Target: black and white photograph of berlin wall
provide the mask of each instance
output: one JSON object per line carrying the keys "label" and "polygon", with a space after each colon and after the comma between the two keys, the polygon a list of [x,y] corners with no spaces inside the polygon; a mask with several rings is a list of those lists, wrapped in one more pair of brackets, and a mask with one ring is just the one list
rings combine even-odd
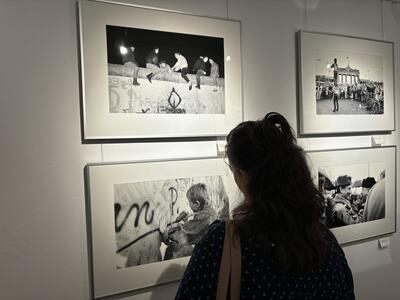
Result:
{"label": "black and white photograph of berlin wall", "polygon": [[228,176],[211,176],[184,178],[154,181],[114,184],[114,193],[115,232],[116,244],[116,268],[119,269],[152,263],[183,257],[190,256],[195,245],[207,231],[209,226],[214,220],[227,218],[229,214],[229,199],[227,190],[229,182]]}
{"label": "black and white photograph of berlin wall", "polygon": [[322,115],[357,115],[380,114],[384,114],[384,93],[383,70],[383,56],[367,54],[347,52],[343,51],[333,51],[325,49],[317,49],[315,59],[315,97],[317,105],[317,114]]}
{"label": "black and white photograph of berlin wall", "polygon": [[225,91],[224,38],[212,37],[134,28],[106,25],[108,75],[109,105],[109,113],[162,114],[225,114]]}

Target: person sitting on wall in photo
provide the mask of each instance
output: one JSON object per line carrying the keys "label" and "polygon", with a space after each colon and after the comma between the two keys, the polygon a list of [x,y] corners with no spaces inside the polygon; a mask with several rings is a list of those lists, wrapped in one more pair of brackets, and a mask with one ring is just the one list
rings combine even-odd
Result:
{"label": "person sitting on wall in photo", "polygon": [[170,73],[172,72],[172,68],[170,66],[165,60],[161,60],[159,65],[160,71],[160,73]]}
{"label": "person sitting on wall in photo", "polygon": [[215,85],[215,89],[214,87],[213,91],[216,92],[218,91],[217,78],[219,78],[219,65],[213,60],[215,59],[209,58],[209,61],[211,66],[210,73],[210,77],[213,78],[214,78]]}
{"label": "person sitting on wall in photo", "polygon": [[159,47],[157,46],[155,46],[151,52],[146,56],[146,68],[150,69],[151,71],[151,73],[147,75],[148,80],[151,82],[152,77],[153,77],[161,71],[159,67]]}
{"label": "person sitting on wall in photo", "polygon": [[133,45],[127,48],[123,46],[120,47],[120,52],[122,56],[122,61],[124,65],[124,67],[130,74],[132,71],[132,84],[136,86],[139,86],[140,84],[137,80],[139,70],[139,66],[135,59],[135,55],[134,53],[135,49]]}
{"label": "person sitting on wall in photo", "polygon": [[181,76],[189,85],[189,90],[193,89],[192,88],[192,84],[187,76],[188,72],[189,74],[188,64],[186,59],[181,53],[177,52],[174,53],[175,57],[177,60],[175,64],[172,68],[173,71],[181,71]]}
{"label": "person sitting on wall in photo", "polygon": [[196,84],[197,82],[196,88],[199,89],[200,89],[201,80],[201,76],[205,76],[206,74],[206,62],[208,61],[208,57],[206,56],[207,57],[200,56],[198,60],[195,63],[193,69],[193,71],[196,75]]}
{"label": "person sitting on wall in photo", "polygon": [[[182,219],[183,223],[178,223],[171,226],[164,231],[164,239],[168,247],[166,251],[166,255],[164,259],[177,258],[191,255],[194,245],[198,243],[203,236],[207,231],[210,224],[216,219],[217,215],[216,211],[210,206],[209,202],[210,200],[206,185],[203,183],[198,183],[189,188],[186,194],[189,206],[193,212],[189,220],[189,214],[183,212],[180,214],[186,216]],[[172,250],[172,256],[171,253],[171,248]]]}
{"label": "person sitting on wall in photo", "polygon": [[336,183],[337,190],[335,195],[332,201],[332,206],[331,215],[330,219],[331,223],[329,227],[331,228],[354,224],[359,223],[360,220],[357,214],[353,209],[350,201],[351,189],[351,177],[346,175],[338,176]]}

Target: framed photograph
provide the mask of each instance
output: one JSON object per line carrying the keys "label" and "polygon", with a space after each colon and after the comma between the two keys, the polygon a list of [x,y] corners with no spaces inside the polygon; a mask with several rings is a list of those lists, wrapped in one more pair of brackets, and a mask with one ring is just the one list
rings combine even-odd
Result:
{"label": "framed photograph", "polygon": [[328,34],[300,31],[298,35],[299,73],[299,83],[300,133],[304,135],[391,131],[395,129],[394,105],[394,75],[393,42],[375,40]]}
{"label": "framed photograph", "polygon": [[396,146],[351,149],[326,151],[312,151],[307,153],[310,160],[310,164],[316,184],[325,197],[325,208],[324,221],[333,232],[340,243],[346,243],[395,232],[396,220]]}
{"label": "framed photograph", "polygon": [[227,218],[230,211],[241,200],[241,194],[230,173],[229,166],[219,157],[195,159],[88,165],[86,171],[89,194],[91,243],[93,296],[97,298],[169,282],[180,279],[185,268],[194,246],[207,231],[208,225],[217,219]]}
{"label": "framed photograph", "polygon": [[218,136],[227,134],[229,130],[242,121],[242,97],[240,31],[240,22],[222,19],[195,16],[182,13],[103,1],[80,0],[80,26],[82,75],[84,139],[160,138],[173,137]]}

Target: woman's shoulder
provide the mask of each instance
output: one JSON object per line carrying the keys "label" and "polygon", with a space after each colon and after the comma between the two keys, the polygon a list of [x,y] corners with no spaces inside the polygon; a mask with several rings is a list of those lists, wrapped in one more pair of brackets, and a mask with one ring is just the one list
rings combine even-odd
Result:
{"label": "woman's shoulder", "polygon": [[323,230],[323,235],[327,244],[327,254],[329,258],[337,257],[340,260],[346,260],[344,252],[342,248],[337,240],[335,236],[330,229],[327,228]]}
{"label": "woman's shoulder", "polygon": [[216,272],[219,267],[219,262],[221,258],[222,254],[222,250],[224,242],[225,226],[225,221],[218,220],[210,224],[207,232],[195,246],[193,250],[189,264],[187,270],[189,272],[198,268],[203,268],[203,265],[210,272]]}
{"label": "woman's shoulder", "polygon": [[215,220],[214,222],[209,225],[207,233],[201,239],[198,244],[204,244],[212,242],[223,242],[224,238],[225,230],[225,221],[221,220]]}
{"label": "woman's shoulder", "polygon": [[328,227],[324,227],[322,230],[322,234],[326,242],[332,247],[340,247],[340,246],[335,236],[332,232]]}
{"label": "woman's shoulder", "polygon": [[203,299],[210,298],[210,295],[215,295],[217,284],[220,261],[221,260],[225,229],[225,223],[222,221],[215,221],[209,225],[208,230],[194,248],[189,262],[184,275],[182,279],[175,299]]}
{"label": "woman's shoulder", "polygon": [[217,220],[212,223],[209,226],[207,231],[204,235],[196,245],[193,251],[192,256],[196,256],[204,251],[208,251],[210,249],[221,249],[221,253],[223,245],[224,241],[225,227],[225,222],[221,220]]}

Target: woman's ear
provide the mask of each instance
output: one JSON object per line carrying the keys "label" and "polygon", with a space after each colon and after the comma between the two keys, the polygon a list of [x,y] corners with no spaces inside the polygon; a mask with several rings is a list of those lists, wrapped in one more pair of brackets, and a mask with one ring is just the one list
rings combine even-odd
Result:
{"label": "woman's ear", "polygon": [[237,185],[242,192],[243,194],[247,194],[247,192],[249,181],[249,175],[248,171],[241,169],[235,169],[234,174],[234,178]]}
{"label": "woman's ear", "polygon": [[248,171],[240,169],[239,170],[239,171],[241,175],[246,186],[248,185],[249,179],[249,175]]}

